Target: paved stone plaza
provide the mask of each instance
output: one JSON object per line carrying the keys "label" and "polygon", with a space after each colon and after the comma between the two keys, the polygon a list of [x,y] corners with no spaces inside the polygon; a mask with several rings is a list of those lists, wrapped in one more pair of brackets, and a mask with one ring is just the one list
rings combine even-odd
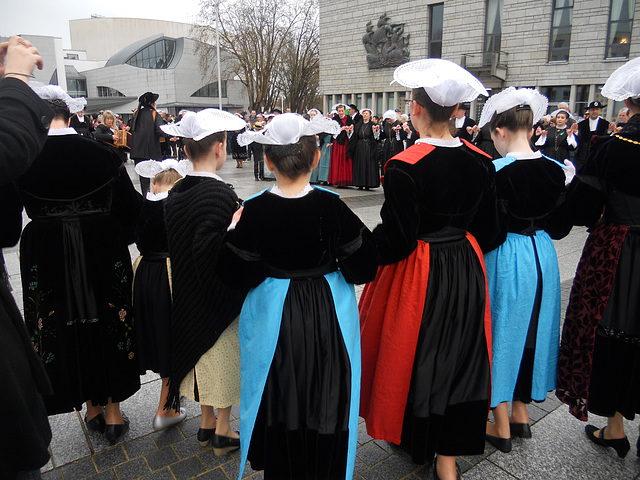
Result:
{"label": "paved stone plaza", "polygon": [[[136,395],[122,403],[122,410],[131,420],[131,430],[117,446],[111,447],[101,434],[87,431],[83,423],[84,411],[49,417],[54,436],[51,445],[52,460],[43,468],[45,480],[76,480],[86,478],[97,480],[128,480],[138,478],[150,480],[179,480],[193,478],[203,480],[236,479],[240,468],[238,452],[217,458],[211,448],[201,449],[195,437],[200,421],[198,404],[188,400],[183,403],[188,413],[186,422],[161,432],[153,432],[152,422],[157,406],[160,389],[160,377],[150,372],[142,378],[142,388]],[[624,422],[632,447],[626,459],[619,459],[611,449],[604,449],[589,442],[584,433],[584,423],[574,419],[551,393],[545,402],[529,406],[533,436],[531,440],[514,439],[511,454],[503,454],[487,444],[483,455],[458,458],[464,479],[473,479],[640,479],[640,461],[635,454],[635,444],[638,438],[638,421]],[[367,435],[365,425],[360,423],[355,476],[358,480],[414,479],[433,479],[431,466],[417,467],[405,454],[386,442],[374,440]],[[563,310],[566,305],[576,265],[586,237],[585,229],[575,228],[569,236],[556,244],[560,264]],[[383,199],[382,188],[368,192],[346,188],[336,190],[371,229],[379,222],[379,210]],[[234,186],[240,198],[245,198],[273,184],[254,181],[252,165],[246,163],[244,169],[236,169],[233,161],[227,161],[220,175]],[[22,296],[19,273],[18,247],[4,250],[17,304],[22,308]],[[244,470],[244,478],[260,479],[264,476],[247,466]],[[238,429],[238,406],[232,412],[234,429]],[[604,425],[605,419],[596,417],[590,420],[598,426]],[[132,259],[137,256],[137,250],[131,246]],[[138,186],[137,176],[133,174],[134,182]],[[360,294],[362,287],[357,287],[356,292]]]}

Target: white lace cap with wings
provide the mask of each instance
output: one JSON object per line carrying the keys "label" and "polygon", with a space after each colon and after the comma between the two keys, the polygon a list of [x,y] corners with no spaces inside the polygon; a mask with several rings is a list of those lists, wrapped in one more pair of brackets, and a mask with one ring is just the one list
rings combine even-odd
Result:
{"label": "white lace cap with wings", "polygon": [[135,171],[142,177],[153,179],[160,172],[168,170],[173,168],[184,178],[189,172],[193,171],[193,164],[188,160],[182,160],[178,161],[172,158],[161,161],[149,160],[138,163],[135,167]]}
{"label": "white lace cap with wings", "polygon": [[610,75],[602,89],[601,93],[604,97],[612,99],[616,101],[622,101],[631,97],[636,97],[640,96],[640,57],[629,61],[617,69]]}
{"label": "white lace cap with wings", "polygon": [[51,100],[55,99],[62,100],[67,106],[72,114],[76,113],[84,109],[87,103],[86,99],[83,97],[73,98],[58,85],[45,85],[38,82],[32,82],[30,86],[38,96],[44,100]]}
{"label": "white lace cap with wings", "polygon": [[394,79],[391,84],[396,82],[408,88],[424,88],[426,92],[433,102],[441,106],[453,106],[459,103],[472,101],[480,95],[488,96],[488,92],[480,81],[468,71],[451,61],[440,59],[424,59],[403,64],[394,71]]}
{"label": "white lace cap with wings", "polygon": [[315,135],[321,133],[326,133],[334,135],[339,133],[341,129],[340,125],[336,121],[320,115],[316,115],[310,122],[300,115],[293,113],[284,113],[286,114],[276,115],[270,123],[261,131],[247,131],[240,134],[237,139],[239,146],[245,146],[254,142],[269,145],[289,145],[298,143],[301,137]]}
{"label": "white lace cap with wings", "polygon": [[548,105],[548,99],[537,90],[525,88],[517,89],[514,87],[510,87],[501,92],[491,96],[485,104],[478,125],[481,129],[485,125],[490,122],[494,115],[502,113],[514,107],[522,105],[528,105],[531,109],[533,113],[533,121],[532,125],[538,122],[543,115],[545,115]]}
{"label": "white lace cap with wings", "polygon": [[211,108],[195,112],[187,112],[179,123],[161,125],[160,128],[167,134],[173,136],[193,139],[198,141],[212,134],[224,131],[236,131],[244,129],[247,125],[244,120],[228,112]]}

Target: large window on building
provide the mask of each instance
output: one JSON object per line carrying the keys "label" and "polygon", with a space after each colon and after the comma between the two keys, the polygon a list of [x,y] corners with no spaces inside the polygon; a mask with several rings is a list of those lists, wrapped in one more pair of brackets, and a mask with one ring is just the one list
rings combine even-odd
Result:
{"label": "large window on building", "polygon": [[571,89],[569,85],[563,86],[548,86],[540,88],[541,93],[547,97],[549,101],[548,113],[556,110],[560,102],[569,102]]}
{"label": "large window on building", "polygon": [[499,55],[501,47],[502,12],[503,8],[504,0],[487,0],[486,19],[483,59],[485,64],[489,64],[494,55]]}
{"label": "large window on building", "polygon": [[127,60],[126,63],[135,67],[151,69],[167,69],[173,59],[175,53],[176,41],[169,39],[162,39],[146,47],[139,51]]}
{"label": "large window on building", "polygon": [[569,59],[573,8],[574,0],[554,0],[550,39],[549,54],[548,61],[565,61]]}
{"label": "large window on building", "polygon": [[125,95],[116,89],[112,88],[113,87],[101,86],[97,86],[98,97],[125,97]]}
{"label": "large window on building", "polygon": [[[204,86],[199,89],[190,96],[192,97],[218,97],[218,85],[217,81]],[[227,98],[227,81],[223,79],[222,84],[222,98]]]}
{"label": "large window on building", "polygon": [[86,97],[87,95],[86,83],[86,79],[67,79],[67,93],[72,97]]}
{"label": "large window on building", "polygon": [[429,46],[428,55],[432,58],[441,58],[442,54],[443,19],[444,3],[429,5]]}
{"label": "large window on building", "polygon": [[615,57],[620,57],[629,58],[629,53],[634,13],[635,0],[611,0],[608,29],[608,37],[606,53],[606,58]]}
{"label": "large window on building", "polygon": [[589,103],[589,95],[590,85],[577,85],[576,88],[574,108],[574,114],[582,116],[585,112]]}

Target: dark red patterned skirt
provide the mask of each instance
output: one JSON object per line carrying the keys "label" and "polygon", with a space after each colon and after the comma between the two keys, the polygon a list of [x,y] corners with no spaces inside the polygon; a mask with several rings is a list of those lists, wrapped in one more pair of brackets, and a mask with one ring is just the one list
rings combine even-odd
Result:
{"label": "dark red patterned skirt", "polygon": [[564,326],[559,356],[559,368],[556,394],[559,399],[570,406],[570,412],[580,420],[586,420],[589,412],[611,417],[616,411],[628,418],[633,418],[634,413],[640,412],[640,277],[640,230],[603,221],[594,227],[587,240],[579,263],[571,293]]}

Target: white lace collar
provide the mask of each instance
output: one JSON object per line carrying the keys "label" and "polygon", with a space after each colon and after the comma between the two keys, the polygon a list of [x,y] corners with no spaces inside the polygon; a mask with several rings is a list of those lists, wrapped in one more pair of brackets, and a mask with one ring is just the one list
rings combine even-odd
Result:
{"label": "white lace collar", "polygon": [[462,145],[460,138],[455,138],[451,140],[442,139],[426,137],[416,140],[416,143],[427,143],[434,146],[439,147],[458,147]]}
{"label": "white lace collar", "polygon": [[149,191],[148,193],[147,191],[146,199],[152,201],[160,201],[168,197],[168,191],[156,194],[151,191]]}
{"label": "white lace collar", "polygon": [[54,129],[50,129],[48,132],[48,136],[60,136],[77,134],[77,132],[74,128],[70,127],[66,127],[64,128]]}
{"label": "white lace collar", "polygon": [[542,154],[539,150],[535,152],[510,152],[505,156],[510,157],[514,157],[518,160],[524,160],[542,158]]}
{"label": "white lace collar", "polygon": [[193,171],[186,174],[189,176],[205,177],[217,179],[218,180],[224,182],[224,181],[220,176],[215,173],[204,171]]}
{"label": "white lace collar", "polygon": [[313,188],[310,184],[306,184],[302,190],[296,194],[292,195],[288,195],[282,192],[276,183],[270,190],[270,193],[272,193],[283,198],[300,198],[305,196],[313,190]]}

